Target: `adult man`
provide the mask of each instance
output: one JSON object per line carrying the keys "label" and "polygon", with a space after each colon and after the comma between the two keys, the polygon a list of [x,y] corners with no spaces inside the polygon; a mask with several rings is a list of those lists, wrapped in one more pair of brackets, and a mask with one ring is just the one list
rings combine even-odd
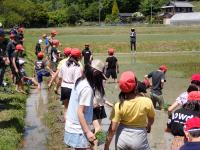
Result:
{"label": "adult man", "polygon": [[3,86],[3,80],[5,72],[6,66],[7,65],[9,64],[8,53],[7,55],[6,48],[8,43],[8,39],[5,38],[5,33],[3,29],[0,29],[0,86]]}
{"label": "adult man", "polygon": [[92,52],[89,47],[89,44],[85,44],[85,49],[83,49],[82,54],[82,55],[84,58],[84,64],[86,65],[87,64],[91,64],[91,62],[93,58]]}
{"label": "adult man", "polygon": [[150,95],[155,109],[156,107],[156,105],[158,101],[159,107],[158,109],[161,110],[163,107],[164,101],[162,93],[162,90],[164,86],[164,82],[166,82],[165,75],[165,74],[167,70],[167,69],[166,65],[161,65],[163,66],[160,66],[158,70],[154,71],[153,71],[147,75],[145,75],[145,79],[147,79],[151,78],[152,80],[152,82],[151,95]]}
{"label": "adult man", "polygon": [[200,118],[196,118],[198,117],[187,120],[186,124],[185,122],[184,131],[186,136],[188,140],[189,141],[185,143],[180,149],[181,150],[199,150],[200,148]]}
{"label": "adult man", "polygon": [[131,28],[130,39],[131,52],[133,49],[134,46],[134,52],[136,52],[136,33],[134,28]]}

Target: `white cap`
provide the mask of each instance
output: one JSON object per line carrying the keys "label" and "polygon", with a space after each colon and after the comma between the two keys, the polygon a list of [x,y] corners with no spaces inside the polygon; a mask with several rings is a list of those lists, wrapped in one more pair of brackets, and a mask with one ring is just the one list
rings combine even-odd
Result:
{"label": "white cap", "polygon": [[103,72],[104,67],[104,63],[100,60],[98,59],[96,59],[92,61],[91,66],[93,68],[101,72]]}
{"label": "white cap", "polygon": [[42,43],[42,39],[39,39],[38,43],[39,42],[40,45]]}

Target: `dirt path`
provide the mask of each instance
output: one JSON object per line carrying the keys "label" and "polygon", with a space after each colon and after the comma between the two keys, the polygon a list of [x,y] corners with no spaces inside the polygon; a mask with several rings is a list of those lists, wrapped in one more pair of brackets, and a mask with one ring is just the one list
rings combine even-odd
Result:
{"label": "dirt path", "polygon": [[39,92],[36,91],[38,90],[31,90],[31,93],[28,99],[27,98],[26,111],[27,111],[26,118],[26,123],[24,137],[24,146],[23,150],[44,150],[48,149],[46,147],[48,132],[48,131],[42,122],[42,119],[47,111],[47,107],[46,106],[48,102],[47,90],[43,87],[41,91]]}

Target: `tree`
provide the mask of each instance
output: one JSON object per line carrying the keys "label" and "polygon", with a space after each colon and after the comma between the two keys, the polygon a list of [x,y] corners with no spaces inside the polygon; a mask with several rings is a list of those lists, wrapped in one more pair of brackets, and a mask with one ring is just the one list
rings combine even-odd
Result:
{"label": "tree", "polygon": [[112,14],[113,16],[118,17],[119,13],[119,10],[118,5],[116,0],[113,1]]}
{"label": "tree", "polygon": [[99,13],[99,10],[97,8],[99,7],[99,3],[98,2],[94,2],[90,5],[89,6],[89,7],[84,10],[84,19],[88,21],[97,21],[99,16],[98,17]]}
{"label": "tree", "polygon": [[66,14],[67,12],[66,20],[69,25],[75,25],[78,20],[79,22],[80,18],[80,14],[78,10],[79,9],[78,6],[74,5],[70,6],[67,8]]}

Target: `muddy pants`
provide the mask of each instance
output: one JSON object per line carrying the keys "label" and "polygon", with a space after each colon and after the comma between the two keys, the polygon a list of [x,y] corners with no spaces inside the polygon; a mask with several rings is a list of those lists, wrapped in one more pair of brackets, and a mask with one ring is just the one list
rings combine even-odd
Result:
{"label": "muddy pants", "polygon": [[159,105],[159,109],[162,109],[164,104],[164,102],[163,95],[158,95],[154,93],[151,93],[150,96],[154,106],[155,109],[156,107],[157,102]]}

